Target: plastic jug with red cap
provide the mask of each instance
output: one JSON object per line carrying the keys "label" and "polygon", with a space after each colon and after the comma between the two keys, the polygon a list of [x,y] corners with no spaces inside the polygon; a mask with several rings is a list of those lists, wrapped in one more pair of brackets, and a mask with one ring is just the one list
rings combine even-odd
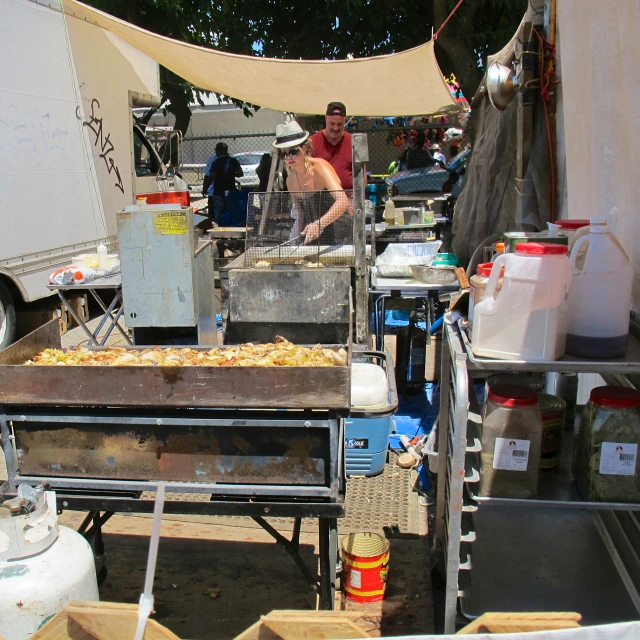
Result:
{"label": "plastic jug with red cap", "polygon": [[566,352],[575,356],[593,358],[613,358],[621,355],[626,351],[630,320],[632,281],[632,268],[625,251],[609,229],[604,218],[596,218],[591,221],[588,233],[576,240],[571,251],[570,262],[573,278],[569,295],[569,322]]}
{"label": "plastic jug with red cap", "polygon": [[[510,360],[544,361],[557,359],[564,354],[567,325],[567,298],[571,277],[566,245],[546,243],[518,243],[515,252],[499,256],[494,263],[484,297],[474,308],[471,347],[475,355]],[[504,272],[502,288],[498,294],[497,287],[503,266]]]}

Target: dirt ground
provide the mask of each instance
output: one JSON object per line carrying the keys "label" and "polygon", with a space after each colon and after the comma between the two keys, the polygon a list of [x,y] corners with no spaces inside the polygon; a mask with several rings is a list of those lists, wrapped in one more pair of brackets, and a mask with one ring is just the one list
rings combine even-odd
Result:
{"label": "dirt ground", "polygon": [[[253,527],[243,519],[167,515],[163,520],[154,588],[156,619],[182,638],[230,640],[275,608],[309,610],[315,606],[315,597],[291,558],[256,523]],[[428,563],[427,535],[401,535],[395,538],[390,531],[390,570],[386,596],[384,602],[365,605],[351,603],[338,595],[337,608],[364,612],[363,628],[374,636],[388,636],[433,632],[433,612]],[[147,515],[116,515],[103,527],[108,574],[100,589],[101,600],[131,603],[137,602],[144,583],[149,540],[152,522]],[[313,520],[303,520],[300,554],[310,569],[317,568],[317,530]],[[85,514],[64,512],[60,522],[77,529]]]}

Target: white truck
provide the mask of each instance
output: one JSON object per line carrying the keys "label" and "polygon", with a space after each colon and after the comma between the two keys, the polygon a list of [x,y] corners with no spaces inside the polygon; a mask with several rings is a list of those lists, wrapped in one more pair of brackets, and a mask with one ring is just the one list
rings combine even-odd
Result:
{"label": "white truck", "polygon": [[0,350],[12,342],[16,333],[16,303],[33,301],[52,294],[46,287],[49,273],[70,262],[74,255],[93,251],[102,242],[116,249],[116,212],[143,195],[149,204],[175,202],[189,205],[189,186],[165,166],[140,128],[133,123],[132,107],[159,105],[159,64],[114,35],[93,24],[62,13],[59,0],[0,0],[0,187]]}

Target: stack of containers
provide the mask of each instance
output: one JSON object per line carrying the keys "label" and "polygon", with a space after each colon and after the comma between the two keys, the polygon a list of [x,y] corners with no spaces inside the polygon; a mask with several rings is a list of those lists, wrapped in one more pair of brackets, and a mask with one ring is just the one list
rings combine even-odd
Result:
{"label": "stack of containers", "polygon": [[397,394],[393,377],[393,367],[387,367],[391,381],[387,376],[386,370],[377,364],[366,362],[352,362],[351,403],[352,409],[346,421],[345,446],[346,470],[347,476],[373,476],[382,472],[386,462],[388,443],[393,424],[392,416],[397,406]]}

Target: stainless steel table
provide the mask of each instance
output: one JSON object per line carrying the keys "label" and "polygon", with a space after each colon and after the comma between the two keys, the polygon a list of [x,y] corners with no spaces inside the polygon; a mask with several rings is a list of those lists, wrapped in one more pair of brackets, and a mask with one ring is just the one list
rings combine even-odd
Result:
{"label": "stainless steel table", "polygon": [[[48,289],[55,291],[73,318],[89,337],[89,346],[98,345],[103,347],[115,327],[129,344],[133,344],[128,334],[119,324],[119,319],[123,316],[124,308],[122,294],[122,283],[120,273],[112,276],[98,279],[88,283],[64,285],[48,285]],[[67,297],[68,292],[88,291],[103,310],[104,314],[96,329],[92,332],[74,310]],[[106,306],[98,292],[112,289],[116,292],[110,304]],[[100,340],[100,332],[106,325],[106,331]]]}
{"label": "stainless steel table", "polygon": [[422,283],[412,278],[383,278],[378,276],[373,266],[371,276],[371,287],[368,293],[374,297],[376,344],[378,349],[382,349],[385,327],[385,299],[390,297],[411,298],[421,298],[426,300],[440,292],[454,292],[459,290],[460,286],[457,282],[451,285],[429,284]]}

